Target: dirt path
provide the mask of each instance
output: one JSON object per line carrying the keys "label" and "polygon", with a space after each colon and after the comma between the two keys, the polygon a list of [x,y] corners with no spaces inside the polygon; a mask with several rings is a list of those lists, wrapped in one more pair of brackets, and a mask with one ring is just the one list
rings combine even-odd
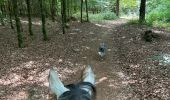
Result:
{"label": "dirt path", "polygon": [[[87,53],[86,58],[87,63],[92,65],[96,74],[96,78],[97,96],[97,100],[138,100],[142,99],[151,100],[167,99],[169,96],[169,89],[165,89],[168,83],[167,77],[169,79],[169,75],[165,77],[163,76],[163,72],[167,73],[169,71],[160,71],[159,66],[155,65],[154,62],[148,60],[149,57],[155,54],[159,54],[161,52],[169,52],[170,50],[168,45],[168,41],[161,40],[161,42],[156,40],[150,44],[145,42],[141,40],[141,35],[144,31],[150,29],[157,30],[161,30],[163,29],[154,28],[146,26],[130,25],[126,25],[127,20],[123,19],[119,19],[114,21],[107,21],[100,23],[95,24],[97,27],[97,29],[93,29],[89,25],[87,33],[91,36],[87,36],[86,45],[89,49],[83,51]],[[104,61],[100,61],[97,54],[97,50],[100,42],[104,42],[108,44],[107,53]],[[153,81],[157,84],[161,84],[162,87],[152,85]],[[87,24],[81,26],[82,31],[86,33],[83,27],[88,26]],[[163,77],[166,79],[162,79],[166,84],[162,83],[157,80],[161,80]],[[160,88],[167,91],[157,92]],[[168,66],[166,70],[169,70]],[[154,74],[158,72],[160,74]]]}
{"label": "dirt path", "polygon": [[[23,31],[24,42],[26,47],[21,49],[17,48],[17,42],[16,35],[13,30],[7,27],[0,26],[0,70],[0,100],[46,100],[50,98],[49,95],[48,82],[47,78],[49,69],[50,67],[54,67],[59,73],[62,80],[66,84],[79,81],[82,73],[83,68],[88,64],[92,65],[96,76],[97,100],[169,100],[166,98],[170,97],[169,84],[168,86],[170,77],[169,74],[164,74],[170,71],[169,67],[164,67],[156,66],[157,62],[148,61],[148,57],[161,52],[170,52],[169,41],[163,41],[165,40],[157,41],[157,40],[152,43],[146,43],[141,40],[141,33],[148,29],[159,29],[146,26],[136,25],[126,25],[127,20],[123,19],[118,19],[114,21],[104,21],[101,23],[82,23],[74,22],[70,23],[70,27],[67,31],[67,34],[59,34],[62,32],[57,28],[56,28],[59,23],[53,23],[48,20],[47,30],[50,41],[42,42],[42,37],[41,28],[39,24],[35,24],[33,28],[35,34],[32,38],[28,35],[27,26],[28,25],[23,23],[24,33]],[[105,42],[108,46],[105,59],[101,62],[97,54],[98,47],[100,42]]]}
{"label": "dirt path", "polygon": [[105,42],[107,45],[107,52],[105,59],[102,61],[99,60],[98,55],[95,56],[97,57],[93,57],[90,63],[90,64],[94,66],[94,68],[96,75],[97,96],[97,100],[121,100],[126,98],[126,90],[125,92],[126,85],[124,84],[123,83],[125,76],[120,67],[116,63],[116,61],[114,57],[115,52],[113,40],[114,39],[113,30],[120,26],[125,24],[128,21],[124,19],[116,19],[118,20],[110,21],[105,21],[101,23],[95,24],[98,26],[106,28],[106,30],[104,30],[100,33],[97,35],[98,41],[94,42],[97,43],[93,47],[94,52],[97,52],[97,49],[99,45],[101,42]]}

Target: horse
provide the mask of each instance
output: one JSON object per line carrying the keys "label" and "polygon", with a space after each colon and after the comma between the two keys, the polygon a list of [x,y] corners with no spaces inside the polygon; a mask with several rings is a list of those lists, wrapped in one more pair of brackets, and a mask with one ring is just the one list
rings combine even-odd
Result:
{"label": "horse", "polygon": [[56,95],[56,99],[59,100],[95,100],[96,95],[95,82],[95,76],[90,65],[88,65],[85,69],[83,73],[82,81],[78,82],[79,83],[74,83],[66,85],[64,85],[61,81],[58,76],[58,73],[52,68],[50,69],[49,74],[48,80],[49,82],[49,87],[52,92]]}

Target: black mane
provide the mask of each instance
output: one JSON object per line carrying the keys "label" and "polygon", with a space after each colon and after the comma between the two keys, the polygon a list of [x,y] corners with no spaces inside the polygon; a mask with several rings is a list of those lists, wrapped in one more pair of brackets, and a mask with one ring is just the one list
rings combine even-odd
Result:
{"label": "black mane", "polygon": [[[96,91],[95,88],[91,83],[87,82],[82,82],[75,84],[71,84],[64,86],[67,87],[69,89],[71,90],[66,92],[65,92],[57,99],[60,100],[95,100]],[[82,88],[90,89],[88,90],[92,91],[92,95],[88,94],[90,93],[86,91]]]}

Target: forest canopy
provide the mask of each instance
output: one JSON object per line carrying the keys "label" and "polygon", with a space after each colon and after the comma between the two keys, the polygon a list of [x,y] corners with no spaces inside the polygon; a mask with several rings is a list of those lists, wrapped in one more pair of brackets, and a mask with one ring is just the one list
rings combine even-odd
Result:
{"label": "forest canopy", "polygon": [[3,26],[8,23],[10,23],[12,29],[14,29],[14,25],[12,24],[15,24],[17,30],[17,34],[19,43],[19,47],[22,47],[22,30],[23,32],[22,25],[20,19],[28,17],[29,29],[29,33],[31,36],[34,34],[32,30],[32,19],[35,18],[41,18],[42,26],[43,40],[48,40],[48,34],[46,31],[46,19],[50,19],[54,22],[59,22],[62,29],[63,34],[65,34],[65,28],[69,28],[69,22],[75,20],[73,21],[87,22],[92,21],[96,22],[100,22],[104,20],[113,20],[119,18],[125,18],[132,19],[128,22],[130,23],[134,23],[145,24],[152,26],[170,27],[170,1],[168,0],[0,0],[0,22]]}
{"label": "forest canopy", "polygon": [[[115,19],[116,17],[116,6],[118,6],[116,3],[117,1],[119,2],[119,10],[120,16],[129,16],[138,17],[139,13],[140,0],[88,0],[87,1],[88,9],[90,20],[94,21],[103,20],[108,20]],[[146,0],[146,22],[152,25],[152,24],[156,24],[160,23],[169,24],[170,20],[170,1],[168,0]],[[61,6],[61,0],[44,0],[44,5],[45,9],[44,9],[46,13],[46,17],[49,17],[53,14],[51,13],[55,13],[56,16],[60,16],[62,7]],[[80,18],[80,12],[81,4],[81,0],[69,0],[65,0],[66,6],[67,17],[72,16],[79,18]],[[0,4],[1,8],[0,11],[0,15],[1,19],[5,17],[9,11],[8,7],[12,0],[0,0]],[[39,0],[29,0],[31,4],[31,15],[34,16],[40,16],[40,9]],[[21,16],[27,16],[27,8],[25,0],[18,0],[18,4],[19,14]],[[83,14],[85,11],[85,3],[83,3]],[[85,13],[81,16],[84,18],[85,17]],[[82,0],[84,2],[87,0]]]}

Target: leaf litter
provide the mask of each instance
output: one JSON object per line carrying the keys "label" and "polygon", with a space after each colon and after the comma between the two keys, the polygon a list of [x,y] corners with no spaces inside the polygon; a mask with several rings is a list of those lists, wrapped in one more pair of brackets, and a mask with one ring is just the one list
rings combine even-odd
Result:
{"label": "leaf litter", "polygon": [[[170,41],[162,39],[160,42],[156,40],[151,43],[147,43],[141,39],[141,35],[145,30],[150,29],[157,30],[162,32],[166,31],[166,29],[150,27],[143,25],[128,25],[125,19],[118,19],[114,21],[105,21],[101,23],[87,23],[71,22],[66,34],[58,34],[63,32],[57,28],[59,24],[48,21],[47,32],[50,40],[46,42],[42,41],[41,24],[33,24],[33,30],[35,35],[32,37],[29,36],[26,23],[23,23],[24,32],[23,33],[25,48],[18,49],[17,44],[17,40],[15,32],[8,27],[0,26],[0,89],[0,99],[5,100],[24,100],[28,99],[39,100],[47,100],[51,99],[48,87],[48,80],[47,80],[49,68],[53,67],[57,70],[62,81],[66,84],[79,81],[83,70],[87,64],[92,64],[96,77],[97,100],[170,100],[170,69],[169,65],[162,65],[157,61],[153,59],[149,60],[150,57],[162,53],[168,54],[170,51],[170,47],[169,45]],[[98,47],[101,42],[107,43],[108,47],[104,60],[100,61],[97,53]],[[39,22],[38,18],[34,23]]]}

